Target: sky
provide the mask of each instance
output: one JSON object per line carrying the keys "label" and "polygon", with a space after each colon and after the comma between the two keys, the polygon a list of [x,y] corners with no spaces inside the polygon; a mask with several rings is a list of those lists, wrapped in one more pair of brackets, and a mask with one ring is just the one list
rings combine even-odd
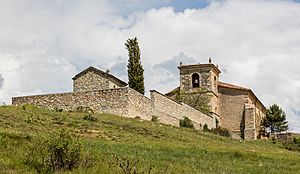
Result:
{"label": "sky", "polygon": [[142,62],[145,72],[145,80],[146,90],[155,89],[163,93],[168,92],[179,85],[179,73],[177,67],[182,60],[183,64],[202,63],[207,63],[210,56],[214,64],[218,64],[222,72],[219,78],[223,81],[250,88],[254,91],[257,96],[267,107],[275,103],[282,107],[287,114],[290,130],[294,132],[300,132],[300,2],[290,0],[113,0],[23,0],[0,0],[0,103],[11,104],[11,96],[18,96],[72,91],[72,78],[76,74],[89,66],[94,66],[104,70],[109,69],[111,73],[127,82],[126,66],[128,57],[124,44],[128,38],[137,37],[140,45]]}

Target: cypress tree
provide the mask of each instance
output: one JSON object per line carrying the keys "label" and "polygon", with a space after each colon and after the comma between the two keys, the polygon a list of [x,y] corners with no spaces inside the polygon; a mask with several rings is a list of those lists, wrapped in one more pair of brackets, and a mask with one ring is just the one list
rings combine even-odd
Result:
{"label": "cypress tree", "polygon": [[129,56],[127,68],[128,68],[128,83],[129,87],[139,92],[144,95],[145,91],[144,82],[144,76],[143,74],[144,70],[140,60],[140,49],[139,47],[137,38],[136,37],[132,39],[128,39],[125,44],[126,48],[128,51],[128,56]]}

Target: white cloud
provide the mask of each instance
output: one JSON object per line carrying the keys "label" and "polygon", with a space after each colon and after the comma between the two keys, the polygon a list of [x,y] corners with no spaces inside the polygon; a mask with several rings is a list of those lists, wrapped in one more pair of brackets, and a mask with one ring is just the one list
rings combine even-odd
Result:
{"label": "white cloud", "polygon": [[172,7],[155,8],[144,11],[150,7],[158,7],[170,1],[155,1],[151,4],[143,4],[139,1],[131,0],[124,4],[120,1],[96,0],[85,1],[75,0],[31,0],[25,1],[5,0],[0,2],[0,70],[2,87],[0,91],[0,100],[9,103],[12,96],[39,93],[66,91],[71,90],[71,76],[90,65],[111,68],[112,72],[126,81],[126,71],[127,55],[124,44],[127,38],[137,36],[139,40],[142,53],[142,60],[145,70],[146,89],[158,89],[164,93],[176,87],[179,82],[174,65],[181,59],[183,63],[206,62],[209,57],[213,57],[213,62],[218,64],[223,71],[220,78],[224,81],[235,83],[251,88],[266,105],[277,103],[287,112],[289,120],[293,125],[294,130],[300,131],[300,114],[298,114],[300,81],[300,32],[300,7],[299,3],[278,0],[266,1],[257,0],[233,1],[212,1],[208,7],[200,9],[187,9],[183,12],[175,12]]}

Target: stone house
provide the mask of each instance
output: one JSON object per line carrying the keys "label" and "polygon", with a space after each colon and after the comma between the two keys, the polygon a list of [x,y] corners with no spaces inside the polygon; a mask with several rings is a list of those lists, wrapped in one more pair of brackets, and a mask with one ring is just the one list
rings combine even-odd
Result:
{"label": "stone house", "polygon": [[248,140],[253,139],[261,139],[261,121],[264,116],[265,118],[266,108],[256,96],[251,89],[246,88],[231,84],[226,83],[219,81],[219,76],[221,72],[210,60],[208,64],[203,64],[183,65],[181,62],[178,68],[180,73],[180,86],[165,95],[171,98],[175,99],[175,94],[179,92],[184,93],[188,93],[194,95],[201,92],[200,88],[205,89],[205,94],[209,94],[210,98],[209,105],[211,114],[215,116],[219,125],[230,130],[233,138],[244,139]]}
{"label": "stone house", "polygon": [[108,69],[106,72],[104,72],[94,67],[90,66],[90,67],[79,73],[72,78],[73,82],[73,92],[89,91],[107,89],[124,87],[127,86],[127,83],[110,74]]}

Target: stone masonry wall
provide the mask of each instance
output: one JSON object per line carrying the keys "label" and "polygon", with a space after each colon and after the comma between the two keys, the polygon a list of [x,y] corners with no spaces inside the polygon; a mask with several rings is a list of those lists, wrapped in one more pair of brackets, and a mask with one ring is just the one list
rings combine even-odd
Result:
{"label": "stone masonry wall", "polygon": [[232,137],[235,138],[239,139],[243,138],[243,131],[245,127],[244,113],[245,107],[245,101],[247,98],[247,93],[242,91],[231,89],[223,88],[219,88],[219,106],[221,118],[221,124],[223,128],[226,128],[232,131]]}
{"label": "stone masonry wall", "polygon": [[88,71],[86,74],[79,77],[73,81],[73,91],[76,92],[89,91],[96,90],[100,90],[114,88],[119,88],[119,86],[111,81],[107,78],[101,76],[93,71]]}
{"label": "stone masonry wall", "polygon": [[178,103],[155,91],[151,91],[151,99],[148,98],[136,91],[127,87],[121,88],[79,92],[64,93],[19,97],[15,97],[11,100],[13,105],[33,104],[43,108],[52,109],[63,109],[63,111],[76,111],[79,107],[88,108],[101,113],[103,112],[132,118],[139,117],[144,120],[151,120],[153,116],[157,116],[160,122],[176,126],[179,126],[179,120],[185,116],[191,119],[194,123],[195,128],[199,129],[201,125],[207,124],[209,128],[214,128],[215,125],[213,117],[206,115],[195,109],[183,103]]}
{"label": "stone masonry wall", "polygon": [[95,111],[100,112],[104,112],[124,116],[128,116],[128,88],[123,88],[102,90],[90,91],[71,93],[64,93],[54,94],[40,95],[20,97],[14,97],[12,100],[12,105],[32,104],[42,107],[42,108],[55,109],[55,108],[62,109],[65,111],[76,111],[78,107],[88,107]]}
{"label": "stone masonry wall", "polygon": [[215,128],[215,125],[213,117],[206,115],[195,109],[183,103],[179,103],[172,100],[163,95],[156,91],[152,90],[151,93],[151,99],[154,101],[155,109],[164,113],[167,113],[172,116],[173,122],[175,118],[176,119],[178,120],[177,123],[179,126],[179,120],[185,118],[183,117],[187,117],[193,121],[195,128],[200,128],[200,124],[202,125],[207,124],[209,128]]}
{"label": "stone masonry wall", "polygon": [[211,91],[212,89],[211,83],[212,84],[211,80],[211,76],[210,69],[204,68],[201,69],[197,68],[185,68],[180,71],[180,81],[181,87],[180,85],[181,91],[189,92],[193,92],[192,83],[192,74],[197,73],[199,74],[200,79],[200,85],[201,87],[205,87],[208,91]]}
{"label": "stone masonry wall", "polygon": [[255,140],[257,135],[256,136],[255,121],[255,109],[256,109],[254,105],[249,103],[247,104],[245,104],[245,121],[244,138],[246,140]]}
{"label": "stone masonry wall", "polygon": [[147,120],[151,120],[152,116],[153,116],[155,111],[154,104],[153,100],[150,99],[146,97],[140,93],[130,88],[128,88],[128,100],[129,115],[132,117],[139,117],[142,119]]}

